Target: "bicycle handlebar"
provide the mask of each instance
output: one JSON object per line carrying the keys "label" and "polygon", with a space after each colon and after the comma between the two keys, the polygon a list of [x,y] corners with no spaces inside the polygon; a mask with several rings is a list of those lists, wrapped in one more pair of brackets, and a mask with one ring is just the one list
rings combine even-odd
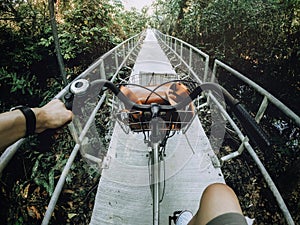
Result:
{"label": "bicycle handlebar", "polygon": [[[138,104],[132,101],[126,96],[121,91],[120,89],[111,82],[106,80],[96,80],[90,83],[92,88],[97,85],[109,88],[124,104],[127,108],[128,108],[145,112],[147,111],[151,111],[151,104]],[[201,87],[199,86],[187,97],[180,102],[175,105],[159,105],[160,111],[165,111],[163,112],[170,111],[175,111],[183,108],[193,101],[199,94],[203,91]]]}
{"label": "bicycle handlebar", "polygon": [[[238,100],[233,97],[227,90],[220,86],[214,83],[204,83],[195,88],[189,95],[180,102],[174,105],[159,105],[159,110],[165,112],[170,112],[182,109],[193,101],[198,96],[204,91],[213,91],[216,95],[220,97],[224,96],[225,102],[230,108],[240,122],[250,140],[254,141],[257,144],[264,147],[267,147],[271,145],[268,138],[266,134],[249,113],[245,109]],[[124,104],[127,108],[145,112],[151,112],[153,104],[138,104],[132,101],[126,96],[123,93],[120,89],[111,82],[106,80],[101,80],[101,79],[90,82],[89,85],[85,82],[89,82],[81,79],[74,82],[80,83],[78,82],[84,82],[84,85],[76,85],[76,83],[70,86],[77,88],[76,94],[80,94],[79,88],[85,88],[97,88],[96,91],[100,88],[105,87],[111,90]]]}

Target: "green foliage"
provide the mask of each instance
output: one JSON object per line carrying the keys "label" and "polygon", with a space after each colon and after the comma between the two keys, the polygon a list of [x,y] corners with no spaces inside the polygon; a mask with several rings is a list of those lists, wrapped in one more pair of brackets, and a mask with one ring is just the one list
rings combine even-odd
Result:
{"label": "green foliage", "polygon": [[11,87],[10,92],[11,93],[20,92],[20,94],[25,95],[25,94],[29,95],[33,95],[35,91],[33,86],[36,81],[36,79],[34,76],[32,77],[28,74],[24,76],[19,78],[16,73],[11,73],[5,70],[4,68],[0,68],[0,81],[3,82]]}
{"label": "green foliage", "polygon": [[[5,1],[0,4],[1,19],[0,24],[0,47],[1,51],[0,70],[0,85],[3,92],[0,98],[1,110],[6,110],[13,106],[21,104],[43,105],[51,99],[63,88],[56,60],[47,1],[29,1],[17,0],[15,1]],[[121,1],[115,0],[91,1],[72,0],[68,1],[57,1],[55,6],[60,45],[65,62],[68,78],[72,79],[97,58],[122,41],[146,28],[147,18],[145,9],[142,13],[136,11],[130,12],[125,12]],[[10,183],[7,187],[1,186],[1,202],[7,202],[7,208],[1,212],[1,221],[8,224],[40,224],[44,212],[55,185],[74,145],[65,129],[64,132],[57,134],[52,137],[37,137],[42,144],[37,144],[37,139],[30,140],[30,146],[26,146],[26,151],[19,151],[17,155],[20,177],[13,179],[8,174],[16,174],[15,170],[3,174],[3,183]],[[71,196],[64,196],[67,200],[59,205],[52,220],[53,224],[66,224],[59,221],[65,218],[69,223],[71,219],[74,224],[88,224],[88,219],[86,215],[91,214],[95,190],[99,177],[98,170],[89,166],[78,157],[67,178],[66,185],[71,193],[76,193]],[[71,218],[67,216],[83,210],[87,212]],[[68,209],[68,213],[64,212]]]}
{"label": "green foliage", "polygon": [[249,75],[251,79],[259,83],[272,93],[279,93],[277,97],[285,96],[286,92],[292,93],[293,97],[281,99],[298,113],[300,110],[296,101],[299,97],[299,67],[300,59],[299,55],[300,49],[300,1],[272,1],[256,0],[252,1],[242,0],[237,1],[221,0],[216,1],[208,0],[203,1],[189,0],[175,0],[169,1],[159,0],[156,6],[156,14],[154,17],[154,24],[165,32],[180,38],[192,44],[208,53],[212,59],[217,58],[224,61],[228,64],[245,74]]}
{"label": "green foliage", "polygon": [[[60,83],[61,77],[56,61],[53,38],[49,19],[49,15],[47,1],[41,1],[27,2],[20,0],[16,1],[5,1],[0,8],[2,19],[0,22],[0,47],[2,50],[0,64],[1,72],[1,87],[5,89],[5,94],[1,95],[0,101],[3,105],[3,109],[8,108],[12,105],[30,102],[36,104],[40,102],[43,94],[43,99],[49,99],[61,89]],[[57,2],[56,7],[56,19],[58,26],[59,39],[62,53],[66,64],[67,76],[72,79],[101,55],[128,37],[141,31],[145,26],[147,19],[146,12],[140,13],[136,11],[130,12],[126,12],[120,1],[110,1],[106,0],[94,3],[77,0]],[[24,98],[17,98],[21,95],[32,96]],[[50,85],[56,82],[55,89]],[[9,95],[12,91],[14,95]]]}
{"label": "green foliage", "polygon": [[[269,91],[299,115],[300,109],[299,101],[300,95],[300,66],[300,0],[252,0],[200,0],[157,0],[155,14],[153,18],[153,24],[164,32],[184,40],[199,48],[210,55],[211,63],[216,58],[223,61],[249,77]],[[289,204],[290,209],[296,222],[298,221],[300,181],[299,174],[299,128],[288,121],[290,127],[281,134],[273,128],[271,118],[278,117],[279,111],[268,106],[268,112],[261,122],[275,142],[270,150],[262,149],[263,153],[258,150],[258,154],[269,171],[275,179],[279,177],[276,183],[281,187],[281,191]],[[279,221],[280,215],[275,211],[270,214],[273,216],[259,216],[271,208],[265,203],[260,203],[264,208],[254,207],[254,217],[263,224],[285,224]],[[253,188],[253,184],[247,185],[248,179],[242,180],[243,174],[239,172],[238,176],[230,176],[228,180],[235,186],[237,190],[244,186],[248,186],[246,193]],[[218,80],[223,85],[238,88],[238,91],[242,91],[242,86],[232,81],[225,71],[220,70]],[[253,101],[257,101],[256,97],[245,93],[245,103],[250,106]],[[260,202],[264,197],[269,200],[269,197],[261,195]],[[247,159],[246,163],[251,166],[251,160]],[[233,166],[236,171],[240,170],[237,165]],[[245,195],[241,194],[240,198],[244,201]],[[254,201],[259,200],[253,194]],[[257,178],[257,173],[252,176]],[[286,189],[283,184],[288,184]]]}
{"label": "green foliage", "polygon": [[[40,154],[37,158],[33,167],[31,177],[38,186],[40,186],[44,187],[50,196],[51,196],[54,190],[54,188],[55,174],[59,174],[61,171],[67,160],[66,158],[65,160],[63,155],[58,155],[56,160],[53,160],[53,155],[45,154]],[[54,162],[52,161],[56,161],[55,165],[51,167],[50,171],[48,171],[49,167],[49,163]]]}
{"label": "green foliage", "polygon": [[[198,41],[209,46],[213,46],[217,56],[222,58],[226,57],[226,61],[231,60],[235,60],[243,54],[242,57],[246,56],[252,60],[272,60],[275,56],[283,58],[290,54],[291,48],[284,48],[284,46],[278,46],[288,41],[288,37],[294,33],[299,31],[299,1],[286,1],[283,3],[279,2],[258,0],[252,1],[230,1],[226,0],[214,1],[186,1],[183,5],[181,0],[173,0],[166,2],[161,0],[158,7],[162,7],[165,12],[169,13],[162,22],[161,25],[167,32],[176,34],[188,41],[195,43]],[[170,17],[179,17],[179,13],[184,13],[177,22],[177,27],[173,24],[168,24]],[[268,48],[268,52],[264,51]],[[235,58],[232,58],[234,54]]]}

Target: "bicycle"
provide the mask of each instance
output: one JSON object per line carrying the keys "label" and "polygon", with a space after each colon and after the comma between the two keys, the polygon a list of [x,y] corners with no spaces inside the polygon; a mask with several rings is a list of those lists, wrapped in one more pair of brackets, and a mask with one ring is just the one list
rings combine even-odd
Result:
{"label": "bicycle", "polygon": [[[161,194],[161,185],[160,181],[161,171],[160,165],[164,158],[164,149],[167,143],[168,138],[172,137],[174,131],[179,131],[188,125],[193,118],[193,107],[192,102],[204,91],[211,91],[218,97],[224,96],[225,103],[229,106],[239,120],[246,129],[246,132],[251,140],[264,145],[270,145],[268,138],[264,132],[242,106],[239,101],[233,98],[230,93],[220,86],[214,83],[205,83],[197,85],[195,89],[191,91],[185,90],[185,94],[181,97],[179,102],[168,103],[156,90],[167,83],[172,85],[177,84],[179,80],[166,82],[151,90],[147,90],[151,93],[142,101],[138,101],[139,99],[132,97],[132,93],[125,89],[124,86],[118,87],[111,82],[106,80],[97,80],[90,82],[84,79],[80,79],[73,82],[70,88],[71,92],[65,96],[67,108],[71,108],[72,102],[74,96],[83,96],[89,93],[97,93],[101,90],[110,89],[113,93],[125,105],[125,110],[120,111],[117,115],[118,121],[129,127],[134,132],[143,132],[146,142],[150,148],[149,157],[151,170],[149,175],[151,180],[150,187],[152,195],[153,209],[153,225],[159,225],[159,221]],[[157,99],[149,104],[151,95],[156,95],[161,101],[157,104]],[[173,221],[177,218],[172,217]]]}

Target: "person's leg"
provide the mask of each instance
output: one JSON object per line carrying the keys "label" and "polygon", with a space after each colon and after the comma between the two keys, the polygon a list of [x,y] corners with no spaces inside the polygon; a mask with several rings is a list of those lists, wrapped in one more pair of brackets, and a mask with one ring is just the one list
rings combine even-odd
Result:
{"label": "person's leg", "polygon": [[228,213],[238,213],[242,215],[242,211],[237,197],[233,190],[229,186],[220,183],[216,183],[211,185],[206,188],[202,196],[199,209],[197,213],[189,223],[188,225],[206,225],[210,221],[215,218],[223,214]]}

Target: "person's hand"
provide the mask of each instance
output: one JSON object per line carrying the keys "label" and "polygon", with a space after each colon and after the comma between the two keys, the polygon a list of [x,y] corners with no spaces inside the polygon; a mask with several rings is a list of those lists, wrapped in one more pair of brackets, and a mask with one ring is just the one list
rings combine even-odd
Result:
{"label": "person's hand", "polygon": [[34,108],[32,109],[34,112],[36,116],[36,133],[40,133],[47,129],[53,129],[58,128],[62,126],[71,121],[73,117],[73,113],[69,110],[67,110],[63,102],[57,99],[51,101],[44,106],[40,108]]}

